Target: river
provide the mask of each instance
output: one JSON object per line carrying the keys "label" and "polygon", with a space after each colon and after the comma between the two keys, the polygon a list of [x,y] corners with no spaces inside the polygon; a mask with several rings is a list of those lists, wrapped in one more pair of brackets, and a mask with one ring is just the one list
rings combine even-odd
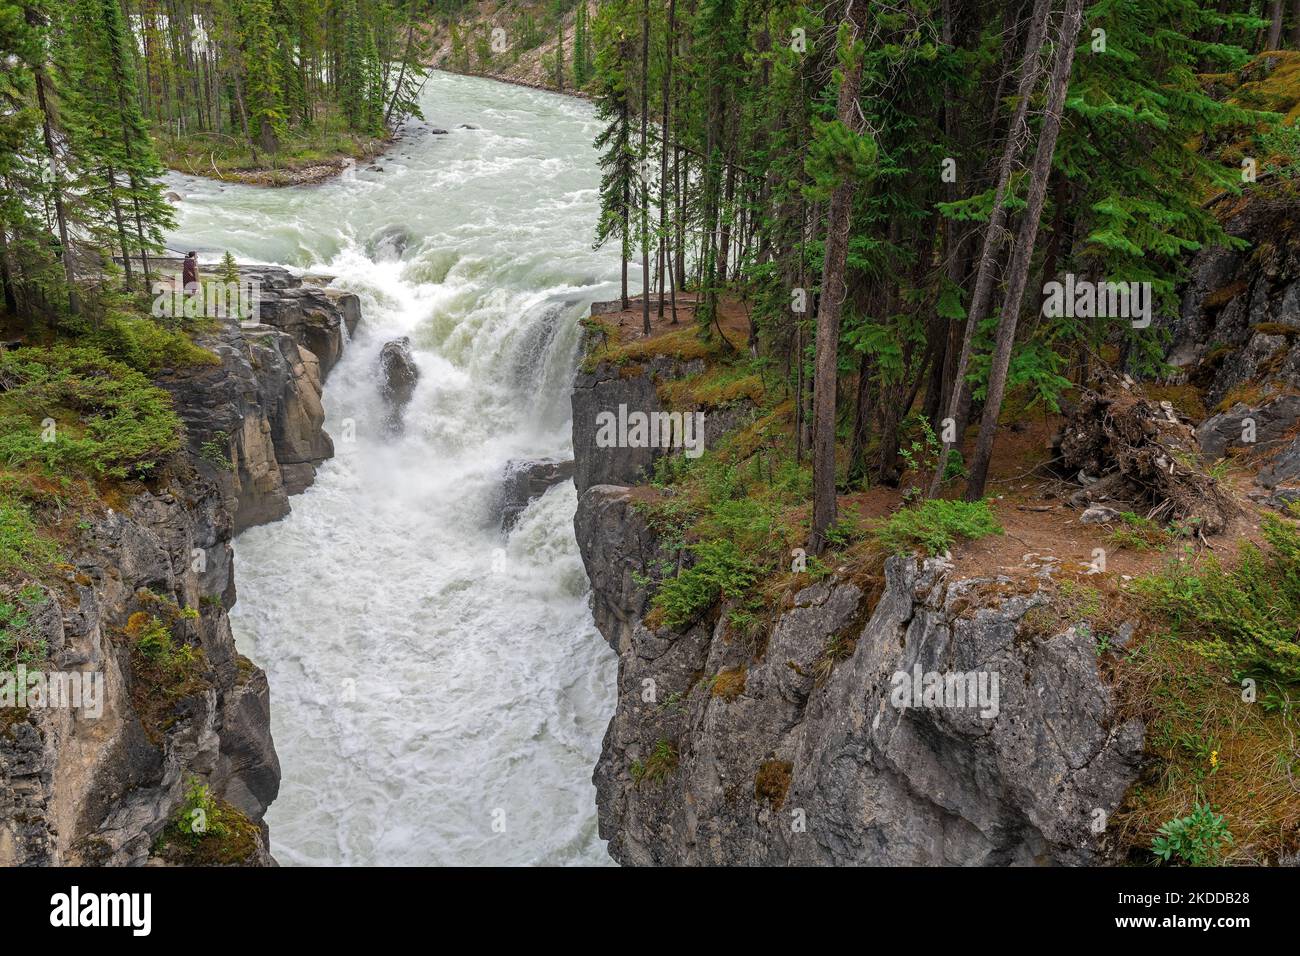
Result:
{"label": "river", "polygon": [[[362,323],[325,387],[326,424],[337,450],[284,520],[245,531],[235,542],[238,601],[231,615],[240,650],[268,671],[272,697],[272,728],[283,771],[282,791],[267,814],[275,857],[288,865],[608,864],[596,827],[592,772],[614,701],[616,659],[594,628],[586,600],[589,587],[573,536],[573,483],[556,487],[529,508],[508,541],[499,533],[491,506],[506,462],[515,457],[570,456],[569,393],[583,312],[591,301],[617,295],[618,252],[590,248],[598,207],[594,112],[580,100],[479,79],[434,72],[420,101],[428,122],[451,131],[400,143],[371,170],[315,187],[264,189],[173,175],[167,185],[183,195],[170,248],[197,249],[206,261],[229,249],[237,258],[326,272],[362,299]],[[384,341],[409,334],[421,375],[399,439],[384,434],[377,354]],[[400,257],[372,238],[391,225],[405,228],[411,239]]]}

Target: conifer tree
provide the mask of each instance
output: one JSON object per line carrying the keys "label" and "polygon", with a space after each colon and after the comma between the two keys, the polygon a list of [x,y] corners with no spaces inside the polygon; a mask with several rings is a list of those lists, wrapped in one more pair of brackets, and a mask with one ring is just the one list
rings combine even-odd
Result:
{"label": "conifer tree", "polygon": [[631,241],[630,224],[636,184],[636,152],[632,140],[632,107],[630,102],[628,54],[631,48],[622,19],[622,0],[616,0],[600,9],[603,15],[597,23],[599,42],[594,82],[597,87],[595,98],[597,119],[605,125],[594,145],[601,153],[599,162],[603,173],[600,185],[601,215],[597,226],[594,246],[598,249],[611,240],[619,241],[621,256],[621,303],[623,310],[629,307],[627,272]]}

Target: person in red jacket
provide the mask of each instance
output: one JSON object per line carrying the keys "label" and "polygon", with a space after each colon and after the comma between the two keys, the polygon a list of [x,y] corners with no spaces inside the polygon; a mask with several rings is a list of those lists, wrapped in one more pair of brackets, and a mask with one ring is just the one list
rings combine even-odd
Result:
{"label": "person in red jacket", "polygon": [[182,283],[184,291],[188,294],[198,293],[200,289],[198,280],[197,255],[195,251],[191,251],[186,254],[183,262]]}

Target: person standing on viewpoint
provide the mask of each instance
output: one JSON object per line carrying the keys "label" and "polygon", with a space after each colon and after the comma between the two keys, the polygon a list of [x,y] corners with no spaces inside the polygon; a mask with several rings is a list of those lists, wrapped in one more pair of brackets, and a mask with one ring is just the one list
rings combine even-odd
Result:
{"label": "person standing on viewpoint", "polygon": [[199,292],[199,287],[197,265],[197,253],[193,251],[188,251],[183,261],[182,282],[183,291],[188,294]]}

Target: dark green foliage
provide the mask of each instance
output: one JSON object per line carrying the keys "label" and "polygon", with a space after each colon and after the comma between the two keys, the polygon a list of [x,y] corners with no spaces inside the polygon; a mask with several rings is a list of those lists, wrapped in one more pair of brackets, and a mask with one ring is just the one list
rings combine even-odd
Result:
{"label": "dark green foliage", "polygon": [[1151,847],[1152,853],[1167,863],[1173,862],[1193,866],[1206,866],[1218,863],[1223,853],[1233,842],[1233,837],[1222,814],[1215,813],[1207,803],[1197,803],[1190,815],[1171,820],[1162,826]]}
{"label": "dark green foliage", "polygon": [[662,583],[653,600],[653,606],[662,613],[663,623],[674,629],[680,629],[690,624],[722,597],[739,597],[758,580],[757,569],[749,557],[730,539],[707,541],[691,546],[695,561],[691,567]]}
{"label": "dark green foliage", "polygon": [[1134,588],[1151,602],[1151,609],[1170,623],[1174,638],[1185,641],[1208,658],[1224,663],[1235,675],[1269,679],[1292,685],[1300,684],[1300,635],[1296,634],[1300,615],[1300,528],[1285,519],[1266,515],[1263,528],[1267,546],[1262,549],[1248,543],[1243,548],[1238,564],[1226,567],[1211,555],[1198,566],[1189,561],[1171,563],[1166,571],[1135,581]]}

